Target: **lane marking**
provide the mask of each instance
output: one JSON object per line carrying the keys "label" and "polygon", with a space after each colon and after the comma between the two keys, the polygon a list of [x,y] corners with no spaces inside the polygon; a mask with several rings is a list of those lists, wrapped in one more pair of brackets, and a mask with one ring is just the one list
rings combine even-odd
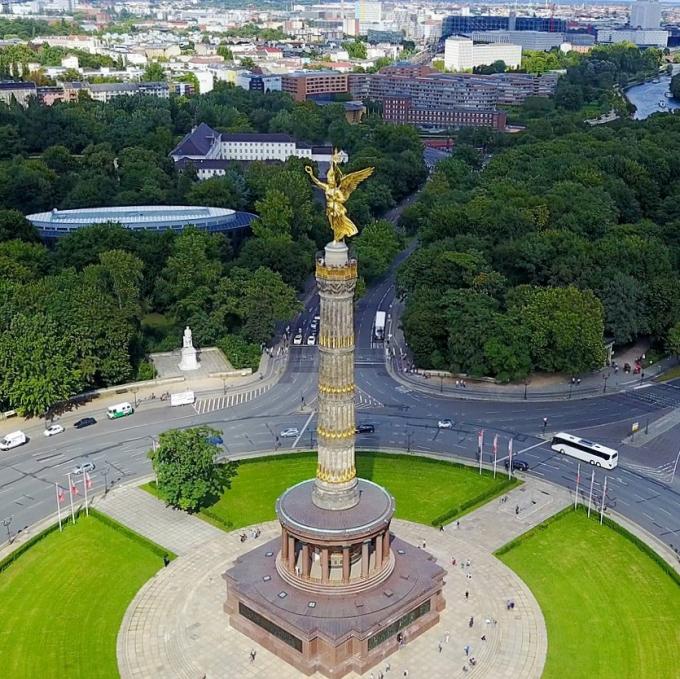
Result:
{"label": "lane marking", "polygon": [[294,449],[297,445],[311,421],[314,415],[315,415],[315,411],[312,411],[309,416],[302,429],[293,443],[290,449]]}

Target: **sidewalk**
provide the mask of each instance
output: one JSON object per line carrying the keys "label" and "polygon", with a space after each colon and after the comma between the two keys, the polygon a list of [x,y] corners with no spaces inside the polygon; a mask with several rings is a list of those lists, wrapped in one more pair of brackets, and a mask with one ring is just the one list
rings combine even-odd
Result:
{"label": "sidewalk", "polygon": [[[227,393],[231,395],[246,393],[254,389],[266,390],[275,385],[285,371],[288,362],[289,352],[287,346],[275,347],[273,357],[263,352],[258,371],[247,376],[230,377],[225,380],[221,378],[211,378],[191,379],[189,373],[184,381],[176,381],[165,386],[153,384],[132,387],[124,384],[111,389],[105,394],[92,393],[90,399],[80,403],[74,403],[72,409],[55,416],[51,421],[56,423],[69,424],[86,415],[104,412],[108,406],[127,400],[135,405],[135,409],[158,409],[170,407],[169,401],[161,401],[160,397],[165,391],[176,392],[191,390],[195,392],[197,399],[207,396]],[[4,418],[0,412],[0,426],[4,430],[22,430],[28,433],[42,432],[45,426],[45,418],[13,416]]]}
{"label": "sidewalk", "polygon": [[400,317],[403,304],[395,299],[391,312],[391,356],[385,363],[390,376],[407,388],[433,395],[472,400],[523,400],[542,401],[592,398],[607,394],[624,392],[653,385],[656,377],[678,363],[677,358],[667,358],[646,368],[640,375],[623,373],[623,365],[628,361],[632,366],[636,357],[645,352],[642,346],[635,346],[616,358],[620,367],[618,372],[609,367],[580,376],[580,383],[571,383],[571,377],[559,374],[539,373],[532,375],[526,383],[498,384],[489,378],[480,380],[464,377],[465,387],[456,386],[457,376],[430,374],[424,371],[409,372],[410,354],[402,331],[395,319]]}

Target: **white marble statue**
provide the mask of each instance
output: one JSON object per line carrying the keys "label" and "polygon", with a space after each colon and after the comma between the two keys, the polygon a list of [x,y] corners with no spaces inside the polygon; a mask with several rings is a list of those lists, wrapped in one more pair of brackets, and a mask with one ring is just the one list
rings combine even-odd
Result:
{"label": "white marble statue", "polygon": [[191,329],[187,326],[183,334],[183,347],[181,350],[181,360],[179,366],[180,370],[185,371],[195,370],[199,368],[199,364],[197,358],[197,351],[193,346]]}

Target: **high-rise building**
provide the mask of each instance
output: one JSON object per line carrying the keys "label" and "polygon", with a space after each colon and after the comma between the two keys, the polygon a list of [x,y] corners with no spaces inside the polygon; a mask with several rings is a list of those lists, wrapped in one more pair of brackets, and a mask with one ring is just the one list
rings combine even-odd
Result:
{"label": "high-rise building", "polygon": [[631,28],[650,30],[658,29],[661,23],[661,6],[659,2],[655,0],[638,0],[632,3],[631,7],[629,24]]}
{"label": "high-rise building", "polygon": [[566,21],[562,19],[535,17],[495,16],[469,16],[454,15],[444,18],[442,25],[442,38],[458,34],[466,34],[476,31],[508,30],[527,31],[542,31],[564,33],[567,29]]}
{"label": "high-rise building", "polygon": [[360,25],[380,23],[382,20],[382,2],[371,0],[356,0],[355,7],[355,17],[360,23]]}
{"label": "high-rise building", "polygon": [[446,39],[445,44],[445,56],[444,61],[446,69],[452,71],[464,71],[471,70],[475,67],[492,64],[497,61],[503,61],[507,67],[517,68],[521,65],[522,49],[520,45],[505,43],[474,43],[471,39],[458,36],[453,36]]}

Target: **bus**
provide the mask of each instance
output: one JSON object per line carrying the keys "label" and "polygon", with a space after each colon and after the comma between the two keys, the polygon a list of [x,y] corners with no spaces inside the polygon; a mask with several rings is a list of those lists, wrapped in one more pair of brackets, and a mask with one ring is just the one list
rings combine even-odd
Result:
{"label": "bus", "polygon": [[552,437],[551,449],[559,453],[565,454],[599,467],[604,467],[608,469],[614,469],[618,463],[618,453],[616,449],[609,448],[585,439],[566,433],[557,433]]}
{"label": "bus", "polygon": [[374,325],[374,341],[384,341],[385,337],[386,311],[377,311],[376,313]]}
{"label": "bus", "polygon": [[129,415],[133,415],[134,409],[130,403],[123,403],[111,406],[107,409],[107,417],[110,419],[115,419]]}

